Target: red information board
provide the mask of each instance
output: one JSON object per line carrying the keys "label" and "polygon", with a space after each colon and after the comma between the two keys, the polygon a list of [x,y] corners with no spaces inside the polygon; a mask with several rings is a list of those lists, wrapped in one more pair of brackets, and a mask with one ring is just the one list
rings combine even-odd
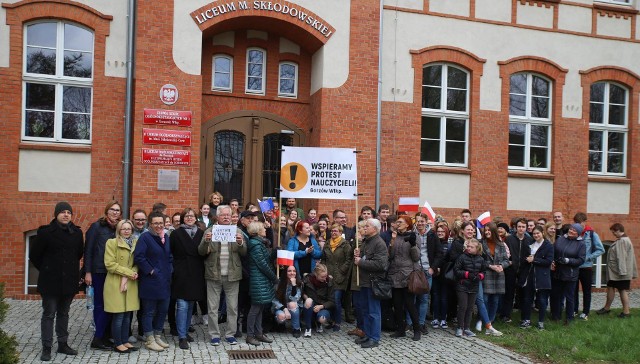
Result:
{"label": "red information board", "polygon": [[146,149],[142,149],[142,164],[166,165],[185,166],[190,166],[190,151],[180,150],[168,150]]}
{"label": "red information board", "polygon": [[192,125],[192,111],[178,111],[170,110],[154,109],[150,109],[144,108],[144,118],[143,123],[153,125],[164,125],[183,126],[187,127]]}
{"label": "red information board", "polygon": [[187,146],[191,146],[191,131],[169,130],[159,129],[143,128],[143,144],[161,144],[166,145]]}

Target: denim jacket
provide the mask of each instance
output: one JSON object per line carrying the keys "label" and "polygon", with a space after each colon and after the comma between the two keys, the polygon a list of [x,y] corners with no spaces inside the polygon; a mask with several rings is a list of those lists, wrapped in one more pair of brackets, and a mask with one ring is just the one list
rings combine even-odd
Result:
{"label": "denim jacket", "polygon": [[584,243],[586,247],[586,258],[584,263],[579,268],[591,268],[595,262],[596,258],[604,254],[605,250],[603,245],[598,235],[594,230],[587,226],[585,229],[584,235],[582,237]]}

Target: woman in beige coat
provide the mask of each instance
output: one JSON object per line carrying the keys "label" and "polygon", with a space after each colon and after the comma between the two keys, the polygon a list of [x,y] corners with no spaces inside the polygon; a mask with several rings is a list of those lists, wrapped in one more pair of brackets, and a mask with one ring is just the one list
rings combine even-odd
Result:
{"label": "woman in beige coat", "polygon": [[637,278],[638,275],[635,256],[632,242],[624,232],[624,226],[619,223],[615,223],[609,228],[617,240],[611,246],[607,254],[607,297],[605,306],[601,309],[597,311],[597,314],[606,314],[610,312],[611,305],[615,296],[615,290],[618,290],[622,302],[623,310],[617,317],[626,318],[630,316],[629,292],[631,279]]}
{"label": "woman in beige coat", "polygon": [[116,226],[116,238],[107,240],[105,250],[104,262],[108,272],[106,278],[104,288],[104,298],[105,312],[113,313],[111,329],[114,342],[114,351],[121,353],[129,353],[138,349],[128,341],[128,334],[132,312],[139,309],[138,287],[137,282],[138,275],[137,268],[134,264],[134,258],[133,254],[136,244],[136,239],[132,236],[133,226],[131,220],[121,220]]}

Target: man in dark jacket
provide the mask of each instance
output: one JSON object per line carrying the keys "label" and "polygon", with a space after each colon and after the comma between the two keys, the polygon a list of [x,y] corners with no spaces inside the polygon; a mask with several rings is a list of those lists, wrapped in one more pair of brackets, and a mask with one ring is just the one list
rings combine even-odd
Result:
{"label": "man in dark jacket", "polygon": [[362,348],[370,348],[377,347],[381,338],[381,315],[380,300],[374,297],[371,288],[371,277],[381,277],[388,268],[388,251],[385,243],[379,235],[380,227],[380,221],[376,219],[368,219],[364,228],[364,234],[365,238],[360,247],[355,249],[354,254],[354,263],[357,267],[354,274],[359,275],[359,282],[360,290],[358,295],[363,313],[365,337],[356,339],[356,342],[360,344]]}
{"label": "man in dark jacket", "polygon": [[72,216],[72,206],[66,202],[59,202],[55,207],[54,214],[55,218],[47,225],[43,225],[38,229],[35,242],[31,247],[29,256],[31,261],[39,271],[38,284],[38,291],[41,295],[42,299],[43,312],[41,322],[41,331],[43,350],[41,356],[41,361],[50,361],[53,336],[53,329],[54,319],[57,319],[55,328],[58,344],[57,352],[69,355],[76,355],[77,351],[69,347],[67,340],[69,335],[68,330],[69,309],[74,296],[78,292],[79,274],[79,262],[83,254],[84,244],[82,231],[71,222]]}
{"label": "man in dark jacket", "polygon": [[520,272],[520,266],[522,257],[521,253],[525,251],[524,247],[532,244],[533,240],[530,236],[526,234],[527,222],[525,218],[519,218],[516,223],[516,233],[507,237],[506,243],[510,253],[510,266],[504,270],[505,276],[505,294],[503,297],[501,316],[505,322],[510,322],[515,299],[517,305],[520,306],[520,302],[522,295],[515,291],[522,291],[516,285]]}

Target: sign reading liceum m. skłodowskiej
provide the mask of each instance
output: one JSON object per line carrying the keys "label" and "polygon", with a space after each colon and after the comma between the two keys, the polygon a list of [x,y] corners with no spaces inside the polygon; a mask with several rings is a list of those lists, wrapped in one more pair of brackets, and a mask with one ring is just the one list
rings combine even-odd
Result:
{"label": "sign reading liceum m. sk\u0142odowskiej", "polygon": [[283,147],[280,180],[282,198],[309,198],[354,200],[357,196],[357,170],[355,149],[338,148],[288,147]]}

